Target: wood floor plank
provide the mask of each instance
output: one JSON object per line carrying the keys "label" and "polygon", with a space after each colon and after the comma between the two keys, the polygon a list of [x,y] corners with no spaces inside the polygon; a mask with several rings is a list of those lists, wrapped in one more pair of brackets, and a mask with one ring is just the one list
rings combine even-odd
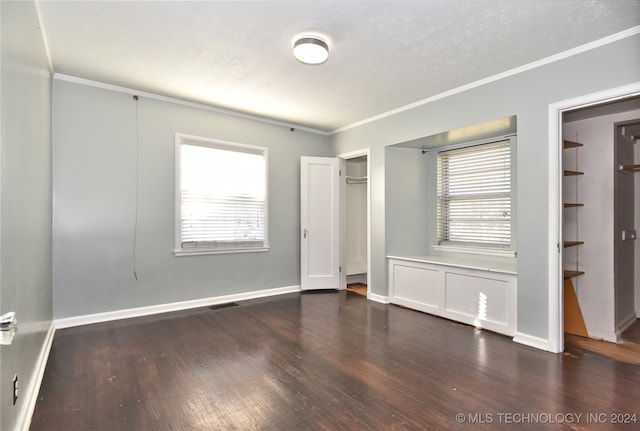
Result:
{"label": "wood floor plank", "polygon": [[640,345],[640,319],[636,319],[634,323],[622,333],[622,340],[627,342],[631,342]]}
{"label": "wood floor plank", "polygon": [[623,340],[618,344],[600,340],[591,339],[584,337],[572,335],[567,333],[565,336],[565,351],[575,355],[580,355],[585,351],[596,353],[610,357],[621,362],[626,362],[640,366],[640,344]]}
{"label": "wood floor plank", "polygon": [[[399,430],[554,429],[635,429],[609,423],[588,423],[584,415],[581,422],[547,423],[508,422],[508,414],[551,415],[602,413],[640,414],[640,366],[586,351],[579,355],[556,355],[513,343],[510,338],[395,306],[378,304],[348,291],[339,293],[295,294],[242,302],[238,306],[213,310],[207,308],[66,329],[57,331],[31,425],[31,431],[50,430]],[[463,414],[464,423],[457,422],[456,414]]]}

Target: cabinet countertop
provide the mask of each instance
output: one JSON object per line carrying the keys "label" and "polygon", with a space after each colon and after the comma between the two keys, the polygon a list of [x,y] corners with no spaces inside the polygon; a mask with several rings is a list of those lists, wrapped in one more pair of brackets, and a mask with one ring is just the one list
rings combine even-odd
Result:
{"label": "cabinet countertop", "polygon": [[500,261],[484,258],[449,256],[423,255],[403,256],[405,255],[388,255],[387,258],[390,259],[402,260],[415,262],[436,264],[464,268],[473,269],[517,275],[517,266],[516,262],[508,262]]}

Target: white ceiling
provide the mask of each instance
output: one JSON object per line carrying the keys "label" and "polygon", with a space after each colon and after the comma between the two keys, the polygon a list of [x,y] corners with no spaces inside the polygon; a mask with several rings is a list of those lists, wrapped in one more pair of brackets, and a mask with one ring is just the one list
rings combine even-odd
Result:
{"label": "white ceiling", "polygon": [[[329,132],[405,106],[447,91],[550,56],[636,26],[640,25],[640,0],[439,0],[397,1],[235,1],[157,2],[37,1],[54,72],[227,109]],[[295,35],[316,33],[325,37],[331,47],[329,61],[319,66],[302,65],[292,57],[291,49]]]}

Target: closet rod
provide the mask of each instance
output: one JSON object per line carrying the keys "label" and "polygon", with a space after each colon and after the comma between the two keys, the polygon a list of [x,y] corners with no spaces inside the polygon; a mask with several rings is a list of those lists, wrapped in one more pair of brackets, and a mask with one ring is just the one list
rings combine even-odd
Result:
{"label": "closet rod", "polygon": [[362,184],[367,182],[367,177],[360,177],[346,176],[346,180],[348,184]]}

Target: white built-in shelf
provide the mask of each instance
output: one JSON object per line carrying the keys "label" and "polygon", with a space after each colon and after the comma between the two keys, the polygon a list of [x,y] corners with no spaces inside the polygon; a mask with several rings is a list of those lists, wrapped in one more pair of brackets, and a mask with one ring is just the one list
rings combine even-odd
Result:
{"label": "white built-in shelf", "polygon": [[442,256],[430,255],[404,256],[386,256],[390,259],[404,260],[414,262],[435,264],[463,268],[480,270],[492,272],[498,272],[508,274],[517,274],[517,266],[516,262],[507,262],[483,258],[460,256]]}

